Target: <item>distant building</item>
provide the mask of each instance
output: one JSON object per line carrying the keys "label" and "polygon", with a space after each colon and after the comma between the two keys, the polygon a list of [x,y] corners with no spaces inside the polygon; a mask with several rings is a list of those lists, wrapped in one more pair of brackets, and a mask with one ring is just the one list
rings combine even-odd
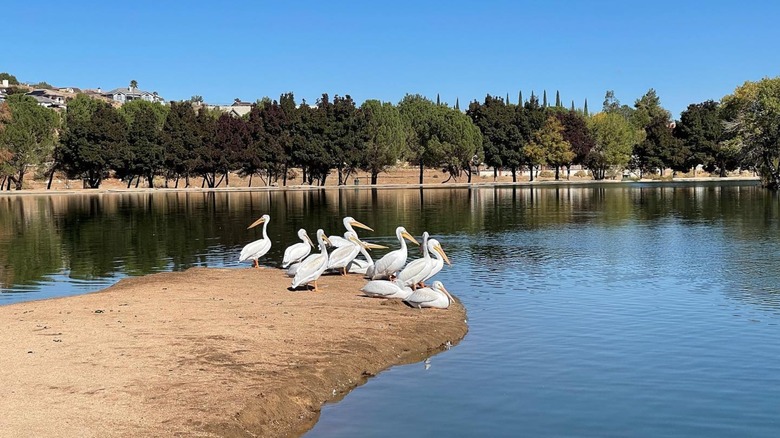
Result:
{"label": "distant building", "polygon": [[251,110],[254,104],[247,102],[239,100],[237,97],[231,105],[206,105],[208,109],[215,109],[228,114],[234,117],[240,118],[248,114]]}
{"label": "distant building", "polygon": [[107,92],[101,93],[103,96],[121,104],[123,104],[135,100],[143,100],[155,103],[165,104],[165,100],[156,93],[158,92],[149,92],[133,87],[125,87],[121,88],[117,88]]}
{"label": "distant building", "polygon": [[66,101],[66,94],[60,91],[45,89],[35,89],[25,94],[35,97],[42,97],[50,100],[55,103],[59,105],[65,105]]}

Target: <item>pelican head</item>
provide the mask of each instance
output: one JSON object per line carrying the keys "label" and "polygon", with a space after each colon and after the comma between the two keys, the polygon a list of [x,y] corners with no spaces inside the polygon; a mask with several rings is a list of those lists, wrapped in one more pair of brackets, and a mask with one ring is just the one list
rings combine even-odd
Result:
{"label": "pelican head", "polygon": [[360,240],[355,233],[351,232],[347,232],[344,236],[348,236],[348,240],[368,250],[373,249],[384,249],[389,248],[382,245],[374,244],[366,242]]}
{"label": "pelican head", "polygon": [[314,243],[312,241],[308,235],[305,229],[301,228],[303,229],[299,229],[297,234],[300,239],[305,242],[306,242],[313,247],[315,247]]}
{"label": "pelican head", "polygon": [[437,290],[446,294],[450,302],[454,302],[454,299],[441,282],[437,280],[438,281],[434,281],[431,287],[433,290]]}
{"label": "pelican head", "polygon": [[420,244],[412,235],[408,233],[406,229],[402,226],[399,226],[396,230],[396,234],[399,240],[403,237],[419,246]]}
{"label": "pelican head", "polygon": [[351,227],[356,227],[364,229],[371,231],[375,231],[373,229],[362,223],[349,216],[343,219],[343,223],[346,229],[350,231],[354,231]]}
{"label": "pelican head", "polygon": [[431,251],[435,251],[442,256],[442,257],[446,263],[450,266],[452,266],[451,262],[438,241],[435,239],[430,239],[429,242],[429,248]]}
{"label": "pelican head", "polygon": [[262,216],[246,228],[250,229],[254,227],[263,223],[266,223],[270,222],[270,216],[266,214]]}

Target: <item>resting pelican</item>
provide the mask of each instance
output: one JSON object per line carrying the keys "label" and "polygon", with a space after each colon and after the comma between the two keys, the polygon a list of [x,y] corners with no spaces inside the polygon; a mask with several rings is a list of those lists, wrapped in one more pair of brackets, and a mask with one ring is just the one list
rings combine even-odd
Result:
{"label": "resting pelican", "polygon": [[373,280],[393,277],[397,271],[401,269],[405,265],[407,257],[407,246],[404,239],[407,239],[416,244],[419,245],[415,238],[407,232],[403,226],[399,226],[396,230],[396,235],[400,243],[401,248],[388,253],[375,263],[374,267],[374,271],[370,278]]}
{"label": "resting pelican", "polygon": [[319,292],[317,285],[317,280],[327,267],[328,261],[328,256],[326,244],[330,244],[329,240],[322,229],[318,229],[317,233],[317,237],[320,253],[310,255],[300,263],[296,273],[292,282],[292,288],[296,288],[301,285],[305,285],[310,282],[314,282],[314,291]]}
{"label": "resting pelican", "polygon": [[344,233],[349,243],[350,244],[338,247],[330,253],[327,269],[340,269],[342,275],[346,275],[347,271],[346,267],[351,263],[360,252],[361,248],[388,248],[384,246],[372,244],[360,241],[355,233],[351,232]]}
{"label": "resting pelican", "polygon": [[314,244],[313,243],[307,234],[305,229],[300,229],[297,235],[303,241],[300,243],[296,243],[287,247],[285,250],[283,259],[282,268],[288,268],[291,264],[299,262],[309,255]]}
{"label": "resting pelican", "polygon": [[412,289],[403,285],[400,281],[378,280],[368,281],[361,290],[366,296],[381,298],[396,298],[405,300],[413,293]]}
{"label": "resting pelican", "polygon": [[430,239],[428,243],[430,252],[435,257],[431,262],[431,269],[421,281],[420,279],[420,283],[424,288],[425,286],[424,282],[431,278],[441,270],[445,261],[451,267],[451,262],[439,243],[437,239]]}
{"label": "resting pelican", "polygon": [[347,231],[344,235],[344,238],[338,236],[334,236],[330,238],[331,246],[337,247],[348,246],[352,244],[349,240],[348,234],[353,233],[357,239],[358,237],[357,233],[354,229],[353,226],[361,228],[372,231],[374,231],[373,229],[360,222],[356,220],[350,216],[343,218],[343,224]]}
{"label": "resting pelican", "polygon": [[421,288],[416,290],[408,297],[404,301],[411,305],[420,309],[424,307],[444,309],[448,308],[452,301],[455,301],[440,281],[435,281],[431,288]]}
{"label": "resting pelican", "polygon": [[248,260],[253,260],[255,269],[259,267],[258,259],[267,253],[271,247],[271,241],[268,237],[267,232],[267,226],[270,221],[270,216],[266,214],[250,225],[247,229],[250,229],[262,223],[264,224],[262,233],[263,237],[244,246],[240,254],[239,263]]}

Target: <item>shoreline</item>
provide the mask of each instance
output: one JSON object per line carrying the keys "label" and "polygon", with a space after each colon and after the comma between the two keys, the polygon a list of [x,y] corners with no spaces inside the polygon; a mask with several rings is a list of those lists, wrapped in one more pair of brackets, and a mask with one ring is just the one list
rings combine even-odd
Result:
{"label": "shoreline", "polygon": [[0,344],[5,347],[0,360],[0,408],[4,413],[0,436],[216,436],[225,437],[274,436],[299,436],[315,424],[323,403],[336,401],[374,375],[394,365],[417,362],[459,342],[467,333],[465,308],[458,302],[445,311],[414,309],[400,302],[363,297],[358,290],[365,281],[357,276],[326,275],[320,281],[323,293],[287,290],[290,280],[278,269],[193,268],[184,272],[162,273],[125,279],[109,288],[90,294],[0,306]]}
{"label": "shoreline", "polygon": [[468,183],[464,182],[430,183],[400,183],[348,185],[329,185],[323,186],[309,185],[263,186],[248,187],[243,186],[208,188],[195,187],[181,188],[166,188],[162,187],[146,188],[104,187],[96,189],[69,189],[55,188],[51,190],[41,189],[26,189],[19,191],[0,191],[0,196],[49,195],[131,194],[136,193],[209,193],[254,192],[297,191],[340,190],[405,189],[437,189],[460,188],[565,186],[580,186],[626,184],[678,184],[708,182],[721,182],[725,183],[742,182],[760,182],[760,178],[751,176],[733,176],[729,177],[695,177],[670,179],[602,180],[579,179],[573,180],[544,180],[509,182],[503,181],[476,182]]}

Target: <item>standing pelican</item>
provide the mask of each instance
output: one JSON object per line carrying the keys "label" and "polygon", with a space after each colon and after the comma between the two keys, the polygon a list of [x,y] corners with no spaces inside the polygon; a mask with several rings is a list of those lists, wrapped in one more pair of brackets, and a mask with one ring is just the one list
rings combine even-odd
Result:
{"label": "standing pelican", "polygon": [[431,288],[421,288],[416,290],[408,297],[404,301],[411,305],[420,309],[424,307],[444,309],[448,308],[452,301],[455,301],[440,281],[435,281]]}
{"label": "standing pelican", "polygon": [[362,248],[388,248],[384,246],[366,243],[359,240],[354,232],[348,232],[344,234],[350,244],[338,247],[330,253],[327,269],[340,269],[342,275],[346,275],[347,271],[346,267],[351,263],[360,252]]}
{"label": "standing pelican", "polygon": [[300,229],[297,234],[302,241],[301,243],[296,243],[287,247],[285,250],[283,259],[282,268],[286,268],[292,264],[299,262],[309,255],[314,244],[313,243],[307,234],[305,229]]}
{"label": "standing pelican", "polygon": [[372,280],[365,284],[361,291],[367,296],[381,298],[395,298],[405,300],[413,293],[412,289],[403,285],[400,281],[378,280]]}
{"label": "standing pelican", "polygon": [[292,283],[292,288],[296,288],[301,285],[305,285],[310,282],[314,282],[314,291],[319,292],[317,285],[317,280],[327,267],[328,261],[328,256],[326,244],[330,244],[329,240],[322,229],[318,229],[317,234],[318,245],[321,252],[318,254],[311,254],[299,264],[298,268]]}
{"label": "standing pelican", "polygon": [[266,214],[250,225],[247,229],[250,229],[262,223],[263,227],[262,233],[263,237],[244,246],[240,254],[239,263],[248,260],[253,260],[255,269],[259,267],[258,259],[267,253],[271,247],[271,241],[267,234],[267,226],[270,221],[270,216]]}
{"label": "standing pelican", "polygon": [[374,271],[370,278],[374,280],[393,277],[397,271],[401,269],[405,265],[407,257],[407,246],[404,239],[407,239],[416,244],[419,245],[415,238],[407,232],[403,226],[399,226],[396,230],[396,236],[400,243],[401,248],[388,253],[376,262],[374,266]]}
{"label": "standing pelican", "polygon": [[344,235],[344,238],[337,236],[332,236],[330,240],[332,246],[337,247],[348,246],[352,244],[349,240],[348,234],[353,233],[357,239],[358,237],[357,233],[354,229],[353,226],[361,228],[372,231],[374,231],[373,229],[358,221],[356,221],[353,217],[349,216],[343,219],[343,224],[347,231]]}
{"label": "standing pelican", "polygon": [[445,261],[450,266],[452,265],[448,257],[439,243],[437,239],[430,239],[428,243],[430,252],[435,258],[431,261],[430,270],[420,281],[421,286],[425,288],[425,281],[431,278],[441,270]]}
{"label": "standing pelican", "polygon": [[368,275],[368,270],[373,271],[374,266],[374,262],[372,258],[368,252],[365,246],[361,245],[360,250],[361,255],[365,256],[365,260],[363,260],[356,258],[351,261],[347,266],[347,273],[353,273],[364,274]]}

